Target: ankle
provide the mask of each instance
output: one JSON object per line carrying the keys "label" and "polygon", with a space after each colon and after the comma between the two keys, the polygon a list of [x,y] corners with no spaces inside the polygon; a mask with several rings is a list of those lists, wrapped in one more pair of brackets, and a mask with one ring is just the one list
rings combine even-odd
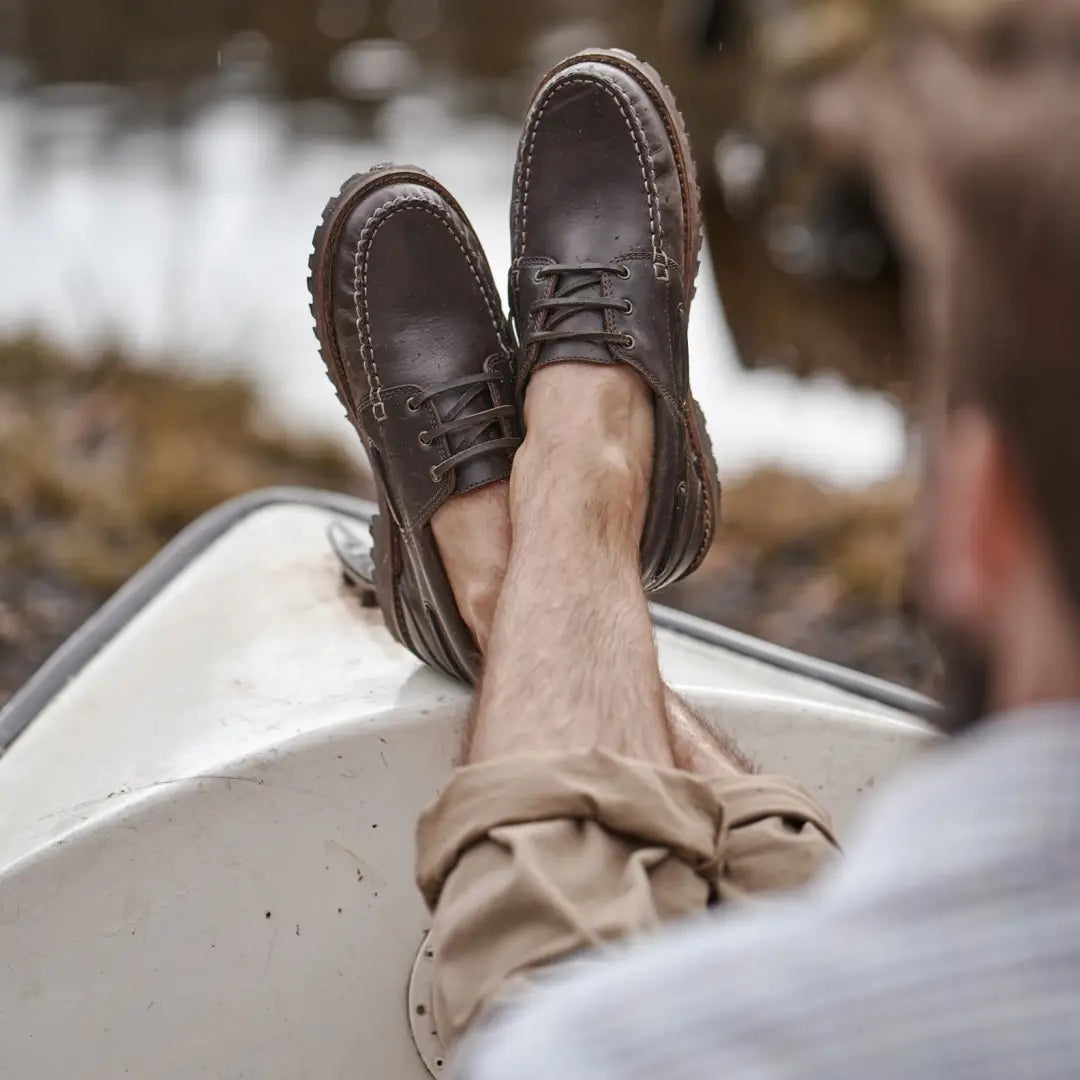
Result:
{"label": "ankle", "polygon": [[502,588],[510,553],[510,523],[506,482],[499,482],[450,498],[432,517],[431,526],[460,614],[479,644],[481,651],[485,651],[495,608]]}
{"label": "ankle", "polygon": [[482,654],[486,653],[495,611],[505,575],[501,568],[497,573],[491,573],[485,576],[459,577],[457,583],[451,576],[451,584],[461,617],[473,634]]}
{"label": "ankle", "polygon": [[592,446],[621,446],[631,460],[636,461],[646,473],[651,471],[653,435],[653,406],[651,392],[638,374],[624,365],[613,366],[585,363],[565,362],[538,369],[530,379],[524,402],[524,417],[527,430],[541,439],[571,445],[584,454]]}
{"label": "ankle", "polygon": [[647,502],[648,484],[641,467],[619,443],[600,440],[561,440],[529,433],[516,455],[510,486],[510,509],[516,544],[528,545],[532,538],[547,544],[553,532],[567,539],[583,559],[597,547],[612,555],[624,554],[636,567]]}
{"label": "ankle", "polygon": [[527,435],[516,457],[511,487],[511,503],[519,510],[528,510],[529,497],[542,489],[544,509],[550,510],[549,503],[587,505],[591,511],[608,506],[630,520],[642,518],[636,527],[635,544],[640,538],[652,469],[653,437],[653,406],[650,393],[638,375],[628,368],[578,363],[564,363],[537,370],[529,384],[524,407]]}

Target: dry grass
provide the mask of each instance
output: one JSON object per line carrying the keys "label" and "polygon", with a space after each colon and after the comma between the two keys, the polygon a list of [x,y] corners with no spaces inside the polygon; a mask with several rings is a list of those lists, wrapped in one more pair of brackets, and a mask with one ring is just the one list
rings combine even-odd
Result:
{"label": "dry grass", "polygon": [[697,576],[664,592],[663,601],[779,644],[932,692],[936,681],[936,660],[912,610],[909,533],[916,484],[907,476],[863,492],[852,493],[822,487],[803,477],[768,469],[726,486],[723,499],[723,520],[717,540]]}
{"label": "dry grass", "polygon": [[[295,439],[267,427],[251,387],[237,380],[202,380],[169,368],[136,366],[114,350],[81,364],[31,338],[0,343],[0,681],[0,701],[28,676],[54,647],[181,528],[209,508],[246,491],[283,482],[363,493],[362,473],[336,444],[317,439]],[[858,495],[824,489],[801,477],[768,470],[726,487],[720,536],[699,575],[667,592],[666,601],[772,640],[916,685],[927,685],[928,655],[904,610],[907,524],[914,486],[904,479]]]}
{"label": "dry grass", "polygon": [[911,477],[905,476],[856,493],[825,488],[802,476],[766,469],[726,487],[723,499],[723,526],[710,560],[714,565],[733,560],[748,561],[760,574],[785,565],[802,564],[831,576],[837,597],[856,600],[883,611],[899,610],[907,595],[909,552],[909,526],[916,488]]}
{"label": "dry grass", "polygon": [[105,351],[87,364],[77,363],[31,338],[0,343],[0,521],[0,565],[60,574],[97,593],[107,594],[147,561],[172,535],[204,511],[242,492],[273,484],[293,483],[355,491],[361,487],[360,472],[336,444],[316,439],[295,439],[266,427],[251,387],[235,379],[201,380],[167,369],[135,366],[115,351]]}

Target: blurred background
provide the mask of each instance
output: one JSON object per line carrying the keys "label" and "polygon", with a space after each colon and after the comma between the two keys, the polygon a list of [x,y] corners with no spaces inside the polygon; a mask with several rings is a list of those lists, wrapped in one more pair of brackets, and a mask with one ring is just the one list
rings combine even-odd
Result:
{"label": "blurred background", "polygon": [[819,163],[799,123],[808,85],[865,49],[899,9],[928,5],[898,0],[103,0],[0,0],[0,703],[104,599],[190,519],[227,497],[271,483],[301,483],[365,493],[360,450],[318,362],[304,284],[312,230],[327,199],[348,175],[383,160],[422,164],[453,190],[472,219],[502,282],[509,262],[508,205],[520,116],[543,69],[581,46],[621,46],[654,63],[675,90],[692,133],[705,202],[708,244],[690,328],[693,375],[725,480],[725,524],[702,572],[669,592],[666,601],[795,648],[924,688],[933,680],[933,659],[910,613],[906,585],[906,522],[913,492],[908,367],[897,328],[897,268],[865,182]]}

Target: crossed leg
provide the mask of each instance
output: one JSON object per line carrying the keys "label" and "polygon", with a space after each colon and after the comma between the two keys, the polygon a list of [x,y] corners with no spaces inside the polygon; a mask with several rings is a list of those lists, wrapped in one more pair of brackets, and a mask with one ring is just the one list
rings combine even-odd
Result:
{"label": "crossed leg", "polygon": [[446,503],[432,523],[459,606],[487,656],[486,672],[476,708],[469,758],[471,763],[536,752],[595,748],[707,775],[748,768],[735,748],[723,748],[688,706],[662,683],[647,604],[641,587],[638,554],[652,463],[652,403],[643,382],[628,368],[563,363],[538,371],[530,382],[524,410],[528,435],[517,455],[510,486],[491,486]]}
{"label": "crossed leg", "polygon": [[466,765],[418,826],[419,882],[434,913],[431,937],[435,958],[434,1018],[445,1042],[455,1041],[480,1015],[553,962],[703,910],[709,903],[805,882],[833,850],[828,818],[798,786],[780,778],[753,777],[737,749],[724,745],[662,681],[647,603],[640,583],[639,548],[648,495],[652,457],[652,402],[644,384],[629,368],[563,363],[535,371],[525,399],[526,437],[516,456],[508,492],[484,488],[472,504],[498,525],[482,535],[468,525],[469,496],[446,503],[432,523],[456,598],[486,654],[485,672],[475,706]]}
{"label": "crossed leg", "polygon": [[664,695],[646,602],[639,581],[638,551],[651,469],[652,417],[643,382],[629,369],[565,364],[539,370],[530,383],[524,410],[528,436],[516,456],[509,501],[514,540],[501,600],[496,610],[471,746],[470,761],[483,761],[514,754],[596,748],[669,766],[674,764],[664,718]]}

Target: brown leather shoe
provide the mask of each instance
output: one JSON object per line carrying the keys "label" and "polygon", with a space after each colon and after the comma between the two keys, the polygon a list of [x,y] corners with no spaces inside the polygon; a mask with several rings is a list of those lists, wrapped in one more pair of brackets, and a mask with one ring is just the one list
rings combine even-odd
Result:
{"label": "brown leather shoe", "polygon": [[701,412],[690,395],[686,327],[700,247],[700,212],[692,161],[684,126],[670,94],[653,69],[623,51],[593,49],[569,57],[543,79],[529,109],[517,159],[511,222],[513,259],[510,276],[511,311],[522,343],[517,381],[519,397],[536,367],[566,361],[631,365],[655,394],[655,445],[652,487],[641,546],[643,584],[651,592],[695,570],[712,542],[720,491]]}
{"label": "brown leather shoe", "polygon": [[315,233],[309,284],[321,353],[336,390],[370,457],[381,511],[373,524],[376,595],[391,634],[429,664],[466,681],[476,680],[480,658],[476,642],[460,616],[430,525],[431,516],[451,497],[509,477],[513,451],[520,442],[514,392],[511,338],[489,269],[473,229],[450,194],[420,169],[381,166],[347,180],[338,197],[331,200]]}

